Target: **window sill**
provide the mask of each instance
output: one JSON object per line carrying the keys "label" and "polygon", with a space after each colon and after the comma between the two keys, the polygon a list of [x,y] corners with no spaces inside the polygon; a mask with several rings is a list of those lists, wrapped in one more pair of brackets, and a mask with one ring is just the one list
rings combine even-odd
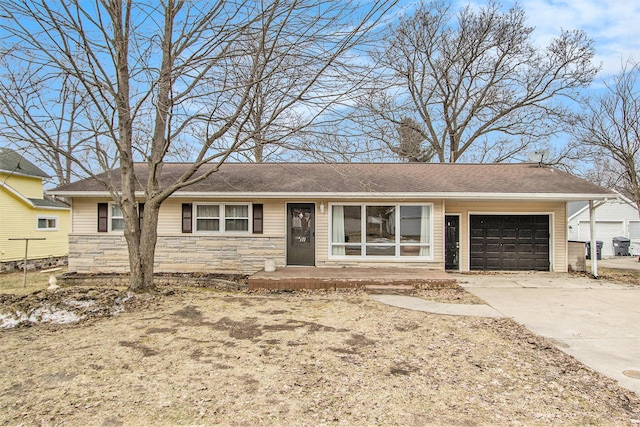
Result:
{"label": "window sill", "polygon": [[405,256],[401,257],[379,256],[375,257],[351,256],[329,255],[328,260],[333,261],[346,261],[369,262],[373,263],[378,262],[394,262],[398,263],[403,262],[431,262],[435,261],[434,257],[430,256]]}

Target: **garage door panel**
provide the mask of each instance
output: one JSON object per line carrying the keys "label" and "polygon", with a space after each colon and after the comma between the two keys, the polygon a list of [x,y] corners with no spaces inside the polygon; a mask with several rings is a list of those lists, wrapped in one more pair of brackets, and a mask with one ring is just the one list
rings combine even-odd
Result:
{"label": "garage door panel", "polygon": [[517,270],[518,268],[518,261],[513,259],[504,259],[499,267],[498,265],[496,269],[507,270]]}
{"label": "garage door panel", "polygon": [[533,239],[543,242],[548,242],[549,234],[548,228],[544,229],[537,229],[533,231],[532,236]]}
{"label": "garage door panel", "polygon": [[502,230],[501,230],[497,228],[488,228],[490,229],[486,229],[486,235],[485,233],[486,238],[490,238],[499,239],[502,237]]}
{"label": "garage door panel", "polygon": [[474,238],[484,238],[484,230],[482,229],[473,229],[475,230],[471,230],[471,237]]}
{"label": "garage door panel", "polygon": [[549,215],[472,215],[470,228],[471,240],[470,269],[475,270],[549,270]]}
{"label": "garage door panel", "polygon": [[519,232],[518,237],[521,239],[530,239],[534,238],[534,237],[536,230],[526,229],[520,229]]}
{"label": "garage door panel", "polygon": [[498,254],[502,252],[502,245],[499,243],[486,243],[484,251],[488,254]]}
{"label": "garage door panel", "polygon": [[494,258],[490,257],[486,259],[485,269],[490,270],[495,270],[499,268],[501,266],[502,262],[501,258]]}
{"label": "garage door panel", "polygon": [[511,238],[516,239],[518,238],[519,230],[515,228],[505,228],[502,233],[502,237],[505,238]]}
{"label": "garage door panel", "polygon": [[502,247],[503,251],[510,252],[516,252],[518,247],[518,245],[516,244],[509,244],[505,243]]}
{"label": "garage door panel", "polygon": [[549,263],[550,262],[538,259],[535,262],[534,270],[544,271],[548,271],[549,269]]}
{"label": "garage door panel", "polygon": [[486,270],[486,260],[483,258],[473,258],[471,259],[470,268],[473,270]]}
{"label": "garage door panel", "polygon": [[484,245],[480,244],[472,244],[470,248],[472,254],[473,253],[480,253],[484,251]]}

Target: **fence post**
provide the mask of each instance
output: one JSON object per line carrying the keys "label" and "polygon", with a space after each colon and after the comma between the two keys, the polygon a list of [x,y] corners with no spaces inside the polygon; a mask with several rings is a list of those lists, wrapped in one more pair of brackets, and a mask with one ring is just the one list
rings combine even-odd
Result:
{"label": "fence post", "polygon": [[24,270],[23,281],[23,288],[27,287],[26,286],[27,273],[28,251],[28,246],[29,240],[46,240],[46,238],[9,238],[9,240],[24,240],[25,242],[25,253],[23,269]]}

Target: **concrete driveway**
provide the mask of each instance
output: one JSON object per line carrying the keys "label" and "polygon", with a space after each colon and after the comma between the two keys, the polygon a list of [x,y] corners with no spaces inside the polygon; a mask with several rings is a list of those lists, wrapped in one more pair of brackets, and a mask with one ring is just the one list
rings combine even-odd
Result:
{"label": "concrete driveway", "polygon": [[550,339],[560,349],[595,370],[618,381],[620,385],[640,395],[640,286],[630,286],[566,274],[548,273],[492,274],[460,274],[454,275],[466,290],[481,298],[496,310],[522,324],[532,332]]}

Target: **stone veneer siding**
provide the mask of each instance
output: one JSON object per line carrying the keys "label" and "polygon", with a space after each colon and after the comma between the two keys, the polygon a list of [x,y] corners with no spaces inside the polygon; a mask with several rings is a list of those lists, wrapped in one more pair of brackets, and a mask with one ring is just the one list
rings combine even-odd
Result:
{"label": "stone veneer siding", "polygon": [[[188,235],[186,236],[159,236],[156,248],[155,261],[155,273],[197,273],[252,274],[264,268],[266,259],[274,259],[277,265],[285,265],[285,237],[246,236],[214,236]],[[120,235],[70,235],[69,240],[69,271],[79,273],[123,273],[129,271],[128,251],[125,239]]]}
{"label": "stone veneer siding", "polygon": [[[62,267],[67,265],[67,256],[59,256],[55,257],[51,257],[38,259],[27,259],[27,270],[50,269],[48,268]],[[22,260],[14,261],[0,262],[0,272],[12,272],[24,270],[24,259]]]}

